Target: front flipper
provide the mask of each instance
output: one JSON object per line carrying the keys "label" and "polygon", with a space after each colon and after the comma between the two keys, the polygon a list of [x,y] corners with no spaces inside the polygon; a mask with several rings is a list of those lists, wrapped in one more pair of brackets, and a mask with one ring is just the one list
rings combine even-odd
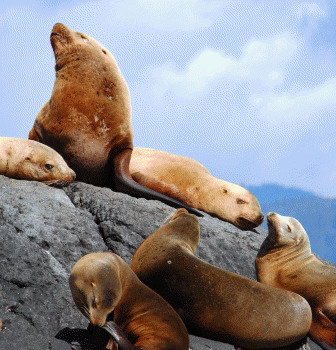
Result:
{"label": "front flipper", "polygon": [[118,350],[141,350],[141,348],[133,345],[127,338],[126,336],[120,328],[112,321],[108,321],[103,327],[111,336],[113,339],[118,345]]}
{"label": "front flipper", "polygon": [[129,167],[132,151],[131,149],[125,149],[115,156],[113,160],[114,164],[115,176],[115,189],[118,191],[129,194],[136,197],[142,197],[148,199],[158,200],[173,207],[178,208],[185,208],[191,213],[200,217],[204,216],[200,212],[179,201],[169,197],[163,194],[159,193],[141,185],[134,181],[130,174]]}
{"label": "front flipper", "polygon": [[100,329],[100,332],[95,331],[95,332],[90,331],[87,329],[71,328],[67,327],[59,331],[54,338],[62,340],[70,344],[72,350],[106,350],[106,345],[109,339],[109,334],[106,333],[106,331]]}

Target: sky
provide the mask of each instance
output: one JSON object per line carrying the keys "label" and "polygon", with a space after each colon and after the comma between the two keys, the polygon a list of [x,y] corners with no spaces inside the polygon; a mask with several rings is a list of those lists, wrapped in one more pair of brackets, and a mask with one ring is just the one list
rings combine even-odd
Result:
{"label": "sky", "polygon": [[102,43],[115,57],[130,89],[132,104],[132,121],[135,137],[134,146],[154,148],[194,158],[207,167],[213,175],[227,181],[243,185],[257,185],[272,183],[304,189],[329,198],[336,198],[336,65],[335,52],[336,4],[332,1],[252,1],[172,0],[59,1],[39,0],[34,1],[2,0],[0,4],[0,135],[26,138],[40,109],[50,98],[55,78],[55,61],[49,38],[53,24],[60,22],[77,31],[85,33]]}

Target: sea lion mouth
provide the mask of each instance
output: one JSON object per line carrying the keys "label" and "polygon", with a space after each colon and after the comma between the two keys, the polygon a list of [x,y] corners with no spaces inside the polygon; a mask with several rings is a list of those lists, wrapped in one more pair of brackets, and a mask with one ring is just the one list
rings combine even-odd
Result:
{"label": "sea lion mouth", "polygon": [[274,237],[275,236],[277,235],[276,222],[275,223],[276,216],[277,214],[272,212],[267,214],[267,223],[269,234],[269,235]]}
{"label": "sea lion mouth", "polygon": [[74,181],[68,180],[47,180],[49,181],[44,181],[43,183],[49,186],[56,187],[63,187],[67,186],[72,182]]}
{"label": "sea lion mouth", "polygon": [[60,23],[56,23],[53,28],[50,37],[51,44],[55,55],[57,60],[57,56],[59,52],[62,48],[63,47],[70,42],[70,33],[68,28],[62,24]]}
{"label": "sea lion mouth", "polygon": [[238,218],[237,223],[238,221],[239,228],[246,230],[252,229],[258,226],[262,223],[264,219],[264,215],[263,214],[259,214],[261,215],[256,219],[254,220],[247,218],[242,217]]}

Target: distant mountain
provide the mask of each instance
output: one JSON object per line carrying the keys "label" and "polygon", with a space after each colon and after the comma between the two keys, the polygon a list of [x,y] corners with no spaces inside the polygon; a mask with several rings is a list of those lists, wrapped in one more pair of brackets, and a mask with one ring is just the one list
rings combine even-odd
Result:
{"label": "distant mountain", "polygon": [[[302,224],[309,236],[313,252],[322,257],[336,263],[336,199],[328,199],[320,197],[312,193],[295,188],[288,188],[273,184],[258,186],[243,186],[250,190],[258,199],[265,215],[269,212],[275,212],[287,216],[295,217]],[[267,229],[266,219],[262,226]]]}

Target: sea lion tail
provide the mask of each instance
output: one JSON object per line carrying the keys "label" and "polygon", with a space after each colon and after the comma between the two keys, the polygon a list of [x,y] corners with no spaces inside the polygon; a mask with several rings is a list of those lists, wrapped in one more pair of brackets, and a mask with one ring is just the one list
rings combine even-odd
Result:
{"label": "sea lion tail", "polygon": [[130,174],[129,167],[132,151],[131,149],[124,149],[113,158],[113,164],[115,172],[115,189],[118,191],[129,194],[136,197],[142,197],[148,199],[158,200],[168,205],[178,208],[182,207],[186,209],[191,213],[197,216],[202,217],[203,215],[198,211],[179,201],[157,192],[153,190],[143,186],[134,181]]}

